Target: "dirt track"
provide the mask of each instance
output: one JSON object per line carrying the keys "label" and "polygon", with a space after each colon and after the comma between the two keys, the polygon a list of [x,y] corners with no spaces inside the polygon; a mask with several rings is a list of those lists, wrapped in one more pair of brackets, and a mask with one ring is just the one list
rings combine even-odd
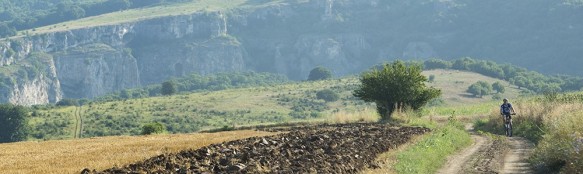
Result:
{"label": "dirt track", "polygon": [[486,148],[486,144],[489,140],[486,138],[481,136],[473,135],[472,134],[473,144],[471,145],[457,154],[457,155],[448,157],[448,162],[447,162],[442,169],[439,170],[435,173],[441,174],[445,174],[462,173],[464,165],[466,164],[466,162],[471,160],[472,155],[476,154],[480,149],[484,149],[485,146]]}
{"label": "dirt track", "polygon": [[408,141],[412,136],[427,133],[429,128],[405,127],[398,128],[383,124],[346,124],[344,125],[323,125],[294,128],[287,133],[266,137],[256,137],[212,145],[195,150],[188,150],[173,154],[163,154],[144,161],[131,164],[119,168],[115,167],[100,172],[84,170],[84,173],[140,173],[144,172],[155,173],[292,173],[356,173],[365,168],[378,166],[374,161],[378,155]]}
{"label": "dirt track", "polygon": [[510,137],[509,140],[510,149],[504,159],[505,163],[503,169],[501,173],[515,174],[530,173],[534,173],[530,166],[530,165],[527,161],[528,156],[532,153],[534,146],[533,144],[524,138],[520,137]]}
{"label": "dirt track", "polygon": [[436,173],[446,174],[463,173],[506,173],[511,174],[534,173],[529,164],[526,160],[530,155],[534,146],[526,139],[519,137],[510,137],[505,141],[501,139],[496,139],[492,140],[491,138],[479,135],[472,135],[474,142],[471,146],[463,150],[459,153],[453,156],[451,156],[445,166]]}

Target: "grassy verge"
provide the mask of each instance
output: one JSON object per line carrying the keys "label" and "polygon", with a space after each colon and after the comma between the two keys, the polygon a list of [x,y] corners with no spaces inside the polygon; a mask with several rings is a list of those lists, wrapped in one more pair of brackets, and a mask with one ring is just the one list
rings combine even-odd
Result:
{"label": "grassy verge", "polygon": [[[575,94],[547,95],[547,96],[518,101],[513,104],[518,113],[513,119],[514,136],[522,136],[532,141],[537,145],[533,154],[530,160],[534,167],[541,171],[548,170],[552,172],[575,173],[583,171],[583,125],[583,94]],[[498,113],[492,112],[487,119],[480,120],[475,123],[475,128],[482,131],[490,132],[496,134],[503,134],[502,125],[502,121]]]}
{"label": "grassy verge", "polygon": [[431,134],[425,136],[417,143],[397,155],[397,162],[394,168],[396,169],[397,173],[433,173],[441,167],[446,161],[446,157],[471,144],[471,138],[468,132],[465,131],[462,124],[454,119],[450,119],[450,121],[445,125],[435,128]]}
{"label": "grassy verge", "polygon": [[412,137],[410,141],[397,147],[397,148],[384,153],[379,155],[376,160],[380,167],[376,168],[372,168],[366,169],[360,173],[364,174],[376,174],[380,173],[387,174],[393,174],[397,173],[395,166],[398,162],[397,157],[400,153],[402,153],[407,150],[412,146],[419,143],[421,141],[428,135],[417,135],[419,136]]}

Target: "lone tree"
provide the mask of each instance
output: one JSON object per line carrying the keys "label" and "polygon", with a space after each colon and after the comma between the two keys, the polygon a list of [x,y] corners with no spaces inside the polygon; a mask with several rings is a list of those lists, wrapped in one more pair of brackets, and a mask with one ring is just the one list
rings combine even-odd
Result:
{"label": "lone tree", "polygon": [[317,99],[321,99],[327,102],[334,102],[338,100],[339,100],[339,95],[335,92],[329,89],[325,89],[321,91],[318,91],[316,94]]}
{"label": "lone tree", "polygon": [[488,94],[492,93],[492,85],[491,85],[487,82],[483,81],[479,81],[473,84],[468,87],[467,91],[477,97],[482,97],[485,95],[490,95]]}
{"label": "lone tree", "polygon": [[497,93],[505,93],[505,87],[501,84],[503,83],[497,82],[493,83],[492,86],[493,90],[497,91]]}
{"label": "lone tree", "polygon": [[320,66],[311,70],[309,75],[308,77],[308,81],[314,81],[321,80],[330,79],[332,78],[332,74],[330,70],[326,68]]}
{"label": "lone tree", "polygon": [[171,81],[167,81],[163,83],[162,82],[161,93],[163,95],[171,95],[176,93],[177,92],[176,83],[174,81],[170,80]]}
{"label": "lone tree", "polygon": [[15,106],[11,104],[0,104],[0,143],[21,141],[26,140],[28,133],[28,129],[27,125],[28,125],[27,113],[26,109],[22,106]]}
{"label": "lone tree", "polygon": [[360,84],[353,94],[358,97],[367,102],[375,102],[377,107],[377,112],[381,115],[381,119],[384,121],[388,120],[394,111],[403,109],[406,106],[416,110],[425,105],[428,101],[441,95],[441,91],[431,87],[426,87],[424,82],[426,82],[428,78],[421,74],[422,70],[422,66],[419,64],[407,64],[402,61],[394,61],[396,62],[383,64],[382,66],[363,73],[360,77]]}
{"label": "lone tree", "polygon": [[166,127],[162,124],[158,122],[153,122],[155,123],[150,123],[143,126],[141,134],[143,135],[158,134],[164,133],[166,131]]}

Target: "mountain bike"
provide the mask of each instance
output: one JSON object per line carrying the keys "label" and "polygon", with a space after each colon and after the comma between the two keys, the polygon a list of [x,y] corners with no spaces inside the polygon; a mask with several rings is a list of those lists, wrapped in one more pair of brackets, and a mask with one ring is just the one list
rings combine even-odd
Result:
{"label": "mountain bike", "polygon": [[509,115],[503,115],[504,117],[504,124],[506,136],[511,137],[512,137],[512,119],[511,115],[516,115],[516,113],[513,113]]}

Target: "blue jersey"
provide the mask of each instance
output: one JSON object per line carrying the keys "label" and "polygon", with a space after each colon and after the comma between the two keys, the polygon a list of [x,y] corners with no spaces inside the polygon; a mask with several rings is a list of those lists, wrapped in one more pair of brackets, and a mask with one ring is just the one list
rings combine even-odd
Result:
{"label": "blue jersey", "polygon": [[504,103],[506,104],[502,104],[501,107],[501,113],[506,114],[510,114],[511,112],[512,105],[509,103]]}

